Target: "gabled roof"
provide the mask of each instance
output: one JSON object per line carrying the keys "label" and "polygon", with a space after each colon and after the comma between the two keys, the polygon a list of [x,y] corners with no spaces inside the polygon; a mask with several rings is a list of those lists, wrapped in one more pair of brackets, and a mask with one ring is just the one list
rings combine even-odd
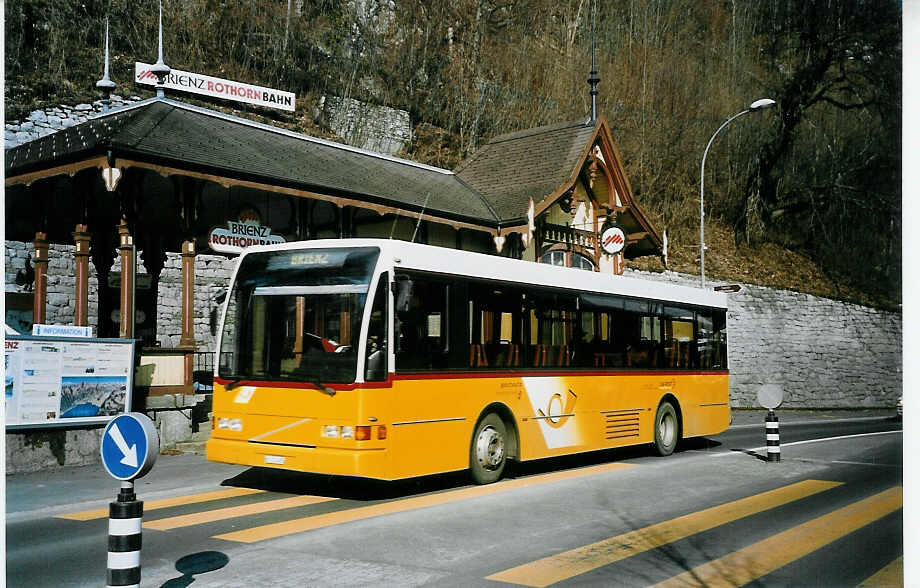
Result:
{"label": "gabled roof", "polygon": [[582,121],[541,127],[496,137],[480,148],[456,169],[457,176],[484,196],[492,206],[503,224],[516,224],[525,220],[530,198],[537,204],[554,194],[561,187],[572,183],[580,168],[580,163],[585,156],[596,130],[595,124]]}
{"label": "gabled roof", "polygon": [[498,226],[498,218],[479,194],[462,182],[450,171],[315,138],[163,98],[154,98],[98,117],[24,144],[6,150],[6,178],[111,153],[117,158],[138,160],[226,177],[357,199],[371,203],[421,211],[424,207],[426,214],[467,222],[486,228]]}
{"label": "gabled roof", "polygon": [[165,98],[152,98],[105,114],[5,151],[6,184],[28,183],[40,177],[104,165],[105,158],[168,173],[198,175],[226,184],[237,184],[373,208],[381,212],[407,211],[422,212],[430,219],[487,231],[515,230],[527,224],[526,214],[532,197],[538,215],[574,185],[594,145],[600,143],[629,204],[624,219],[627,230],[647,235],[627,246],[631,257],[659,252],[663,242],[632,197],[605,119],[564,123],[499,136],[489,141],[459,166],[455,172],[312,137]]}

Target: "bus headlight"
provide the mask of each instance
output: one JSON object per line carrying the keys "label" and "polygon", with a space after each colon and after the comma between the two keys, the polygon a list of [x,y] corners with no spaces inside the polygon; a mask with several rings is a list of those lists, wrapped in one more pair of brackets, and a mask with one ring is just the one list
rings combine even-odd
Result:
{"label": "bus headlight", "polygon": [[[357,441],[367,441],[372,439],[372,431],[374,427],[367,425],[356,425],[358,426],[346,425],[341,426],[335,425],[321,425],[321,436],[325,438],[332,438],[351,439]],[[386,426],[381,425],[377,427],[377,439],[384,440],[387,438]]]}
{"label": "bus headlight", "polygon": [[238,432],[242,430],[242,419],[237,418],[220,417],[217,422],[217,429],[225,429]]}

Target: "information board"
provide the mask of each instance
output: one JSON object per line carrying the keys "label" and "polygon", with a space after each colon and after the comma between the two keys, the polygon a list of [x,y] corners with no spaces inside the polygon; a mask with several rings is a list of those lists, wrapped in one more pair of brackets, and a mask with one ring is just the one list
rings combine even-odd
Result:
{"label": "information board", "polygon": [[8,429],[42,426],[67,426],[106,422],[113,416],[130,411],[134,372],[134,341],[129,339],[102,339],[59,337],[36,337],[7,335],[5,341],[5,393],[6,425]]}

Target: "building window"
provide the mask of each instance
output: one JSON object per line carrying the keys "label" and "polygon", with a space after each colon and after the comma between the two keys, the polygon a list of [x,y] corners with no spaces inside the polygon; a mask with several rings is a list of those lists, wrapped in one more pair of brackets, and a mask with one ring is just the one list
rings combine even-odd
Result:
{"label": "building window", "polygon": [[592,271],[596,270],[593,260],[589,257],[581,253],[568,251],[560,249],[556,249],[546,253],[541,257],[540,262],[548,264],[566,267],[570,267]]}

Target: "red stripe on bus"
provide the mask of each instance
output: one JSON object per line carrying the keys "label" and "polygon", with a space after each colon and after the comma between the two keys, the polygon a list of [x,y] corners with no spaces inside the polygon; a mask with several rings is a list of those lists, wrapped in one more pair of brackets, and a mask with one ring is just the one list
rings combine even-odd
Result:
{"label": "red stripe on bus", "polygon": [[[596,371],[554,371],[544,370],[544,371],[492,372],[439,372],[388,374],[387,381],[344,384],[327,383],[326,386],[337,391],[348,391],[358,389],[376,389],[391,388],[394,381],[453,379],[513,378],[554,377],[642,376],[729,376],[729,371],[678,371],[674,370]],[[233,387],[250,386],[301,389],[317,389],[314,384],[306,382],[297,382],[258,380],[241,380]],[[219,378],[213,378],[216,383],[225,386],[235,380]]]}
{"label": "red stripe on bus", "polygon": [[600,371],[596,370],[590,371],[582,371],[570,370],[566,371],[550,370],[542,370],[540,371],[491,372],[461,372],[411,373],[395,374],[394,380],[439,379],[499,378],[566,377],[628,376],[691,376],[728,375],[729,371],[682,371],[670,370]]}

